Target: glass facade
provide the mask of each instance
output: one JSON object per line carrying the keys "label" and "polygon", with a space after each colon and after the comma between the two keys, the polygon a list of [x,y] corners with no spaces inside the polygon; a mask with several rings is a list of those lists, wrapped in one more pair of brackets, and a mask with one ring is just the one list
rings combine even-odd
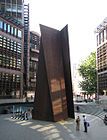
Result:
{"label": "glass facade", "polygon": [[29,59],[30,47],[29,45],[30,41],[29,43],[30,38],[29,31],[29,4],[25,4],[24,7],[24,91],[26,94],[28,87],[29,89]]}
{"label": "glass facade", "polygon": [[0,18],[0,97],[16,97],[16,93],[19,92],[21,92],[22,83],[23,75],[22,70],[23,72],[23,56],[22,58],[23,52],[23,40],[22,33],[24,29],[16,26],[8,21],[6,22],[7,21],[2,19],[4,18]]}
{"label": "glass facade", "polygon": [[97,66],[98,72],[101,72],[107,70],[107,50],[106,52],[107,48],[107,43],[104,43],[103,45],[97,48]]}
{"label": "glass facade", "polygon": [[97,46],[101,45],[101,44],[107,40],[107,28],[103,29],[97,36]]}
{"label": "glass facade", "polygon": [[31,91],[35,91],[36,85],[36,76],[38,65],[38,60],[37,62],[39,54],[40,42],[40,35],[34,32],[30,32],[30,60],[29,75],[29,81],[30,89]]}
{"label": "glass facade", "polygon": [[20,80],[21,76],[16,74],[12,74],[1,72],[0,73],[0,96],[6,97],[4,96],[11,97],[13,96],[12,92],[16,92],[16,91],[20,90]]}
{"label": "glass facade", "polygon": [[13,17],[13,18],[18,20],[19,22],[23,23],[23,0],[0,0],[0,11],[4,13],[4,12],[8,15]]}
{"label": "glass facade", "polygon": [[19,38],[22,38],[22,31],[19,29],[13,26],[12,26],[9,24],[1,20],[0,21],[0,30],[1,30],[9,34]]}
{"label": "glass facade", "polygon": [[99,25],[97,29],[98,29],[97,34],[97,70],[98,82],[97,80],[98,84],[97,82],[98,87],[96,88],[98,88],[98,92],[101,96],[102,95],[106,92],[107,94],[107,27],[102,25],[103,26]]}
{"label": "glass facade", "polygon": [[12,39],[7,38],[1,35],[0,36],[0,67],[8,68],[17,69],[15,70],[20,70],[21,68],[21,52],[22,54],[21,49],[22,45],[21,44],[17,42],[12,40]]}
{"label": "glass facade", "polygon": [[[27,75],[29,75],[29,51],[29,6],[28,4],[24,5],[24,1],[22,0],[0,0],[0,69],[1,79],[6,79],[1,77],[8,77],[8,82],[5,80],[1,80],[0,89],[0,96],[5,96],[10,89],[10,95],[12,94],[11,90],[12,91],[18,92],[16,91],[19,90],[21,96],[19,97],[22,97],[24,93],[24,87],[26,90],[25,86],[27,87],[28,78]],[[15,82],[12,80],[15,79]],[[4,69],[5,71],[5,72],[3,71]]]}
{"label": "glass facade", "polygon": [[104,94],[104,90],[107,90],[107,71],[106,73],[100,74],[98,76],[98,84],[99,92],[100,94]]}

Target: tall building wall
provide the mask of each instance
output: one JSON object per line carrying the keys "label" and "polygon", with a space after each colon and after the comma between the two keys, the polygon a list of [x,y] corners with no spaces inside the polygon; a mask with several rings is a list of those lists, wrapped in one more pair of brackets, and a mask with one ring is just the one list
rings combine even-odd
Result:
{"label": "tall building wall", "polygon": [[11,17],[18,20],[19,22],[24,23],[24,22],[23,18],[24,20],[23,13],[23,6],[24,8],[23,0],[0,0],[0,11],[8,15],[8,16],[12,16]]}
{"label": "tall building wall", "polygon": [[[24,4],[23,0],[0,0],[0,14],[2,19],[3,17],[3,27],[2,26],[2,22],[0,22],[0,27],[2,27],[0,30],[1,40],[1,53],[0,51],[1,59],[1,63],[0,68],[2,73],[1,74],[1,82],[0,86],[2,96],[4,97],[8,95],[14,97],[23,97],[23,87],[24,83],[23,79],[24,67],[24,58],[23,60],[24,52],[24,36],[25,32],[24,27]],[[5,46],[5,50],[4,52],[4,48]],[[2,72],[4,71],[5,73]],[[3,54],[2,52],[3,50]]]}
{"label": "tall building wall", "polygon": [[38,66],[38,59],[39,55],[40,41],[40,35],[36,32],[32,31],[31,33],[30,31],[30,60],[29,64],[30,62],[29,71],[29,90],[33,92],[34,93],[35,92],[36,84],[36,77]]}
{"label": "tall building wall", "polygon": [[[14,38],[18,41],[20,41],[21,45],[21,53],[20,57],[21,61],[19,62],[21,66],[20,70],[19,69],[17,70],[17,68],[18,64],[14,64],[14,66],[15,67],[11,68],[15,70],[10,72],[12,73],[12,72],[19,71],[18,73],[22,72],[21,73],[21,77],[16,75],[14,79],[18,79],[19,77],[20,81],[19,84],[13,84],[15,95],[18,87],[18,92],[21,98],[22,97],[27,93],[27,91],[31,90],[35,91],[36,81],[36,70],[35,70],[37,66],[36,66],[38,62],[38,56],[39,52],[38,47],[40,42],[39,37],[40,37],[37,33],[31,32],[31,38],[30,40],[29,22],[29,4],[24,4],[24,1],[22,0],[0,0],[0,15],[3,15],[5,21],[5,25],[3,22],[3,30],[2,28],[0,29],[3,35],[5,31],[5,35],[9,37],[13,36],[13,34],[16,35],[12,38]],[[19,59],[19,55],[16,53],[14,57],[12,58],[17,57],[14,59]],[[3,85],[5,84],[1,84],[0,86],[2,87],[1,90],[2,92],[2,89],[5,89]],[[20,47],[16,45],[16,52],[17,50],[19,53],[18,47]],[[11,91],[12,87],[10,83],[9,86],[11,89],[7,88]],[[21,38],[18,37],[21,33],[22,32],[23,32]],[[4,38],[4,37],[2,39],[4,44],[5,39]],[[9,68],[5,67],[5,70],[8,71],[8,69]],[[14,47],[16,43],[15,44],[13,40],[13,47]],[[0,28],[2,25],[2,23],[0,21]],[[33,48],[33,46],[38,46],[35,48]],[[17,31],[20,29],[21,31],[21,32]],[[13,25],[8,25],[11,23]],[[13,61],[12,59],[12,63],[15,63]],[[5,78],[7,76],[4,76],[4,80]],[[5,50],[6,50],[7,53],[7,47]],[[11,46],[10,44],[10,48],[11,50]],[[14,52],[15,51],[11,52],[14,53]],[[7,37],[6,40],[7,42]],[[10,42],[12,45],[11,41]],[[32,69],[31,67],[32,64]],[[13,60],[15,61],[17,60]],[[2,77],[2,74],[1,75]],[[4,93],[3,94],[4,96]]]}
{"label": "tall building wall", "polygon": [[0,17],[0,97],[4,97],[2,98],[9,97],[14,97],[18,96],[18,97],[22,96],[23,86],[23,50],[23,34],[24,32],[22,24],[14,23],[11,18],[8,19],[2,15]]}
{"label": "tall building wall", "polygon": [[97,83],[98,93],[104,95],[102,94],[106,94],[107,90],[107,19],[105,18],[104,20],[96,29],[97,45],[97,52],[96,57],[97,55]]}
{"label": "tall building wall", "polygon": [[24,6],[24,93],[26,93],[28,89],[29,85],[29,63],[30,55],[29,57],[30,51],[30,39],[29,24],[29,5],[27,4],[25,5]]}

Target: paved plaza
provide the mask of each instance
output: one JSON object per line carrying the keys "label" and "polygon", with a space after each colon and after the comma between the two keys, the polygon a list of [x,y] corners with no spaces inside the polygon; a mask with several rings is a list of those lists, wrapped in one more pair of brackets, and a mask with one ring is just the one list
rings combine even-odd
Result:
{"label": "paved plaza", "polygon": [[8,115],[0,115],[0,140],[107,140],[107,127],[100,118],[91,115],[87,115],[86,113],[87,118],[90,123],[90,126],[88,130],[88,133],[84,133],[82,115],[84,114],[76,114],[76,116],[79,115],[81,119],[81,129],[78,133],[75,128],[75,120],[69,119],[68,120],[54,123],[55,122],[49,122],[34,120],[29,120],[23,121],[12,119],[11,120],[11,115],[7,114]]}

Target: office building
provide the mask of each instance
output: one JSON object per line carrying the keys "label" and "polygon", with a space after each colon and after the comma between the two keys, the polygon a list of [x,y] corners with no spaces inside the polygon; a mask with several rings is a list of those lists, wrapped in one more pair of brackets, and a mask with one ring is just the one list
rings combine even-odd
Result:
{"label": "office building", "polygon": [[[6,78],[5,80],[6,75],[5,74],[1,74],[2,77],[2,84],[0,84],[1,88],[0,88],[2,92],[1,93],[3,98],[8,98],[7,95],[7,88],[8,90],[8,95],[11,97],[23,97],[25,85],[26,81],[24,80],[25,76],[24,78],[25,73],[24,70],[26,70],[26,65],[27,67],[28,63],[25,63],[27,59],[29,53],[28,49],[29,43],[29,5],[27,4],[25,5],[23,0],[1,0],[0,3],[0,15],[2,15],[2,19],[0,24],[1,28],[0,31],[0,35],[3,36],[1,42],[1,46],[4,47],[4,44],[3,44],[5,41],[6,47],[4,52],[6,57],[6,59],[5,57],[6,63],[9,56],[13,60],[8,60],[10,64],[10,67],[5,66],[5,71],[10,71],[7,69],[10,69],[11,73],[12,77],[9,75],[8,81],[9,81],[9,84],[6,85]],[[4,68],[4,59],[2,53],[2,48],[0,54],[1,55],[1,59],[3,59],[2,63],[3,63],[0,67],[1,70],[2,66]],[[12,56],[9,51],[9,55],[7,56],[6,56],[9,48],[10,49],[12,54]],[[10,39],[10,41],[8,44],[8,39]],[[12,78],[13,77],[15,80],[12,80]],[[14,77],[14,74],[18,74],[16,75]],[[5,81],[3,81],[4,78]],[[16,83],[18,82],[19,84]],[[6,89],[4,88],[7,87]],[[28,60],[27,62],[29,62]],[[15,83],[13,82],[15,81]],[[7,36],[9,37],[6,37]],[[22,37],[19,37],[20,36]],[[11,48],[12,47],[14,48]],[[17,52],[14,52],[15,51]],[[11,66],[12,65],[14,66]],[[11,70],[12,69],[14,70]],[[10,82],[9,80],[10,79]]]}
{"label": "office building", "polygon": [[29,61],[29,73],[27,74],[29,74],[28,78],[29,76],[29,81],[27,85],[29,86],[28,91],[28,93],[30,93],[34,95],[35,91],[36,83],[36,77],[38,66],[38,59],[39,55],[40,41],[40,35],[36,32],[32,31],[31,33],[30,31],[30,46]]}
{"label": "office building", "polygon": [[17,20],[22,23],[24,23],[24,18],[23,14],[24,8],[24,4],[23,0],[0,0],[0,10],[1,12],[6,14],[7,16],[11,16],[12,18]]}
{"label": "office building", "polygon": [[0,98],[8,98],[17,97],[21,97],[23,93],[23,49],[24,43],[23,45],[24,40],[23,35],[24,37],[24,29],[22,25],[17,22],[17,20],[13,20],[13,18],[9,17],[8,17],[4,14],[0,14]]}
{"label": "office building", "polygon": [[24,5],[24,59],[23,57],[24,61],[24,86],[23,84],[24,88],[24,90],[23,93],[25,97],[28,90],[29,84],[29,61],[30,47],[30,38],[29,23],[29,4],[25,4],[27,5]]}
{"label": "office building", "polygon": [[21,98],[26,97],[28,93],[35,93],[36,81],[36,77],[38,58],[40,42],[40,36],[38,33],[29,31],[29,4],[25,4],[23,0],[1,0],[0,3],[0,46],[1,44],[0,53],[0,97],[3,98]]}
{"label": "office building", "polygon": [[97,37],[97,87],[98,91],[97,91],[99,95],[106,95],[107,91],[107,18],[105,18],[101,24],[97,27],[95,32]]}

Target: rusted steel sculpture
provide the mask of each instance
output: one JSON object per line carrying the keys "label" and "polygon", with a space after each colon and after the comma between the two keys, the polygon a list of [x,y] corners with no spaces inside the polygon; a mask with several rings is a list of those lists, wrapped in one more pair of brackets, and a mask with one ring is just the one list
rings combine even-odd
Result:
{"label": "rusted steel sculpture", "polygon": [[74,109],[73,98],[72,85],[71,76],[70,59],[69,50],[68,31],[68,26],[65,26],[61,31],[54,29],[41,25],[40,24],[41,34],[41,42],[39,58],[37,75],[36,90],[34,105],[33,114],[33,119],[43,120],[48,121],[58,121],[66,119],[69,117],[74,119]]}

